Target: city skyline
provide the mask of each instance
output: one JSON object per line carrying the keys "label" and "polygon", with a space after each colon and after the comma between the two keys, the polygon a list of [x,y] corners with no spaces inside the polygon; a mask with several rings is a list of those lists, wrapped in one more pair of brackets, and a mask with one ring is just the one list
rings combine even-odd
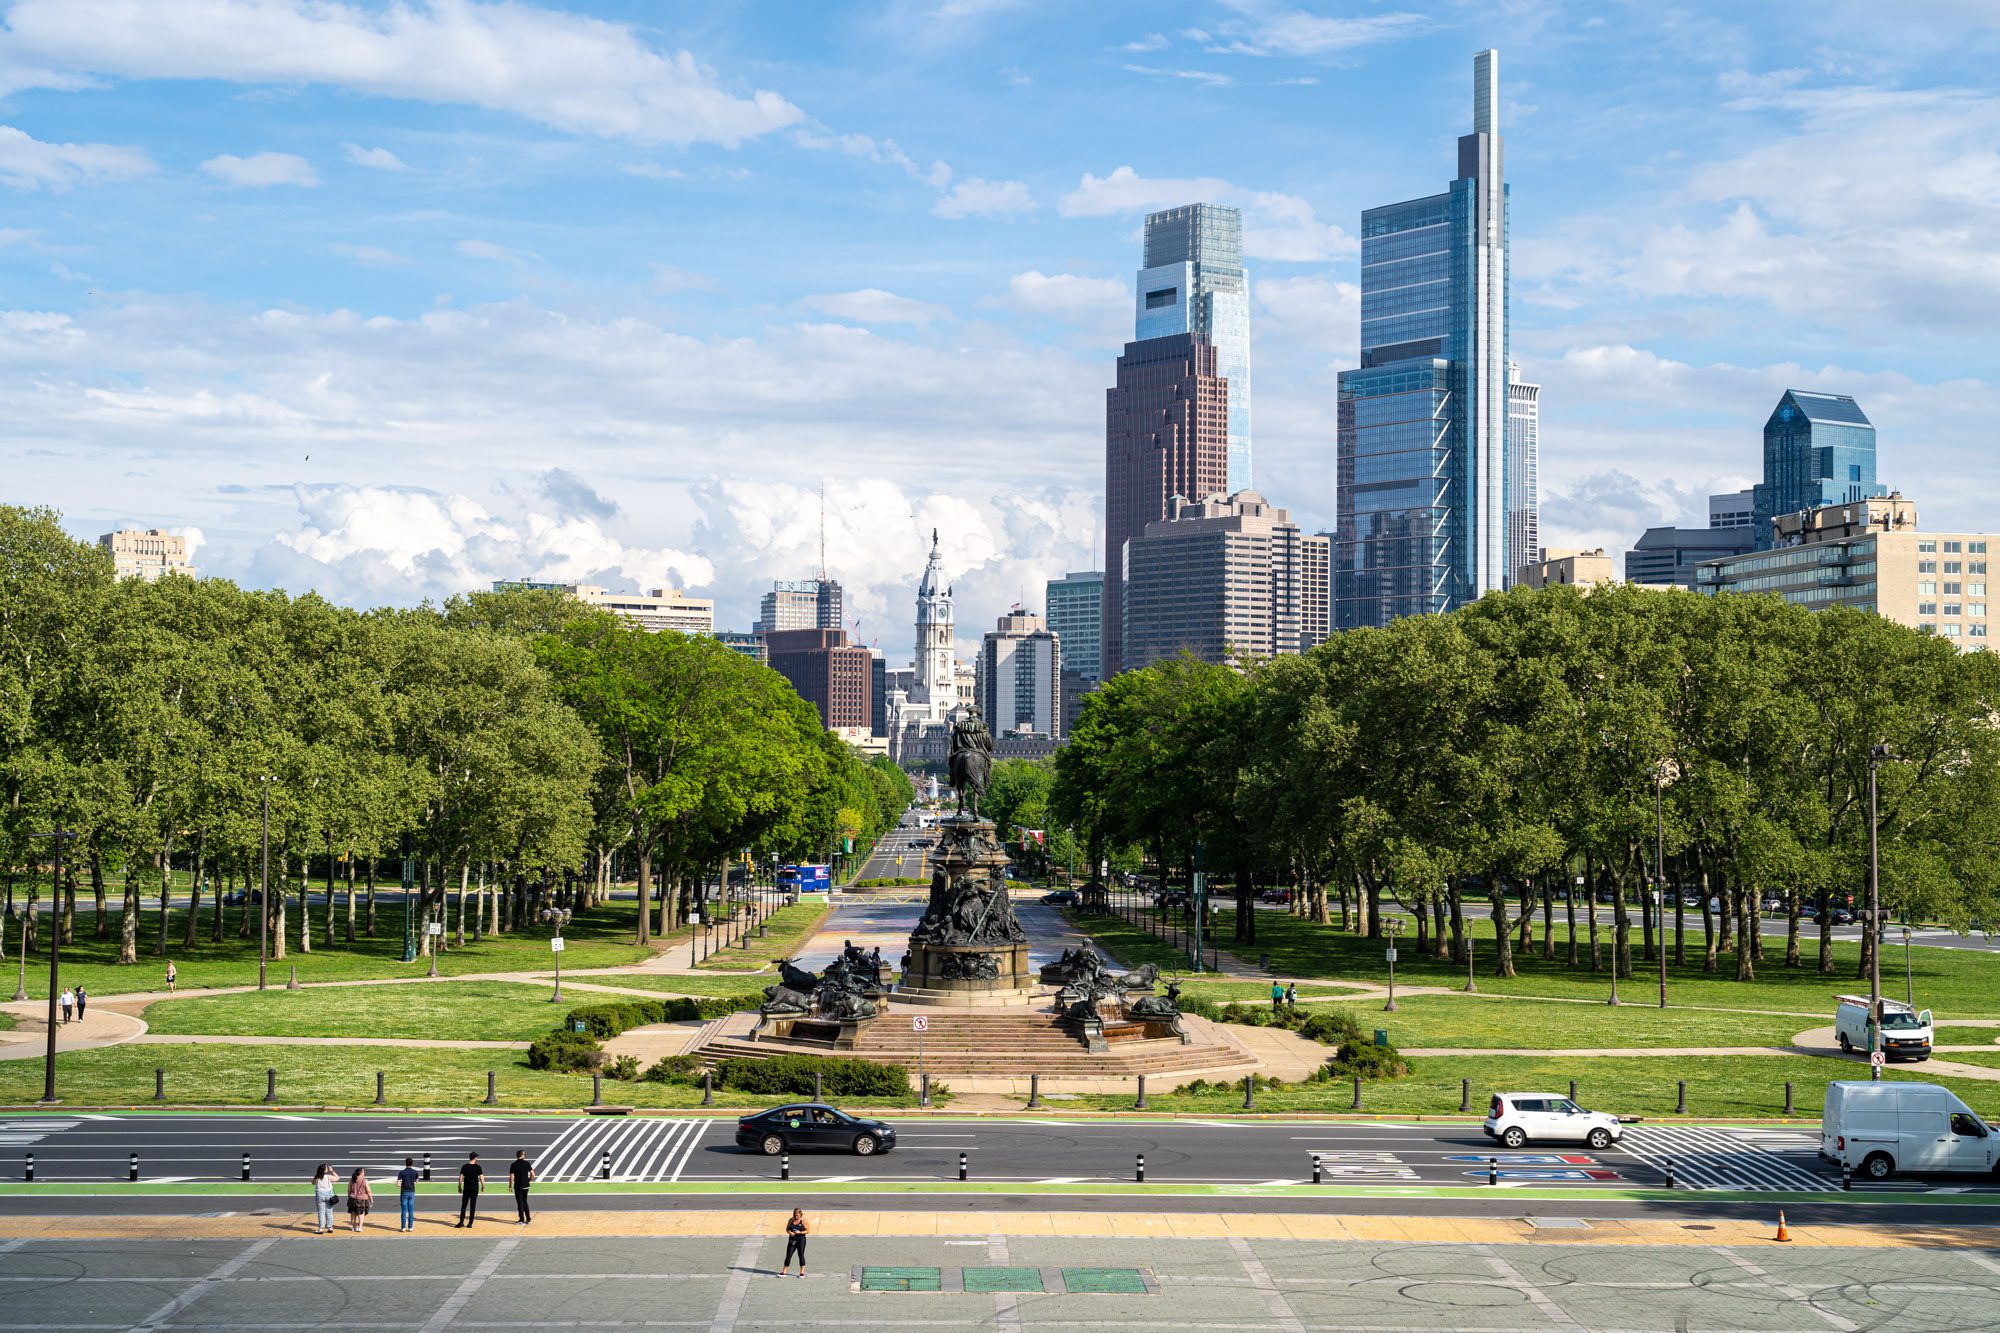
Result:
{"label": "city skyline", "polygon": [[[1502,50],[1514,241],[1513,359],[1542,387],[1543,544],[1623,549],[1649,525],[1700,525],[1702,499],[1755,478],[1762,416],[1786,387],[1855,395],[1883,434],[1885,480],[1923,472],[1927,521],[1952,532],[1975,526],[1996,465],[1981,448],[1993,398],[1990,128],[2000,113],[1982,72],[1997,30],[1978,8],[1894,17],[1841,7],[1623,14],[1597,25],[1552,3],[1481,14],[1425,5],[1366,17],[1247,3],[1126,7],[883,4],[816,11],[781,31],[741,14],[662,24],[632,4],[411,7],[392,25],[375,6],[217,5],[218,30],[198,46],[122,2],[0,7],[0,179],[12,208],[0,240],[11,500],[56,504],[79,537],[130,526],[198,529],[193,562],[206,572],[358,602],[411,602],[524,576],[712,596],[720,626],[746,628],[763,589],[817,568],[818,479],[829,478],[828,571],[845,586],[857,637],[902,657],[910,582],[933,523],[967,535],[947,553],[968,629],[1067,570],[1096,565],[1101,391],[1132,317],[1132,263],[1145,213],[1205,202],[1240,208],[1256,345],[1256,485],[1312,531],[1332,526],[1331,375],[1354,357],[1359,211],[1431,181],[1464,121],[1464,64],[1475,49]],[[486,82],[438,53],[473,32],[516,56],[517,78]],[[371,32],[388,56],[371,65],[352,39]]]}

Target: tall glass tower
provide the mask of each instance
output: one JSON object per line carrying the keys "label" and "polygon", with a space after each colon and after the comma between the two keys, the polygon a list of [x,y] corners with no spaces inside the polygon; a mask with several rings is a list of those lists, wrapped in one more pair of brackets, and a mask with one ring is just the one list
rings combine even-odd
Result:
{"label": "tall glass tower", "polygon": [[[1135,342],[1182,333],[1196,334],[1217,348],[1219,372],[1229,384],[1227,490],[1231,493],[1252,487],[1250,327],[1246,270],[1242,264],[1241,215],[1239,209],[1208,204],[1195,204],[1149,214],[1145,220],[1143,266],[1137,275]],[[1207,497],[1189,496],[1196,503]]]}
{"label": "tall glass tower", "polygon": [[1770,549],[1773,540],[1772,518],[1828,505],[1839,504],[1884,494],[1876,479],[1876,430],[1851,396],[1787,389],[1764,427],[1763,481],[1753,488],[1753,549]]}
{"label": "tall glass tower", "polygon": [[1497,52],[1487,49],[1474,57],[1473,132],[1458,140],[1458,177],[1440,194],[1366,210],[1362,216],[1361,365],[1339,376],[1337,537],[1333,570],[1335,629],[1382,625],[1401,615],[1445,612],[1507,583],[1523,553],[1512,550],[1532,527],[1521,510],[1532,492],[1509,478],[1510,456],[1520,461],[1523,440],[1509,448],[1510,384],[1508,353],[1508,206],[1497,120]]}

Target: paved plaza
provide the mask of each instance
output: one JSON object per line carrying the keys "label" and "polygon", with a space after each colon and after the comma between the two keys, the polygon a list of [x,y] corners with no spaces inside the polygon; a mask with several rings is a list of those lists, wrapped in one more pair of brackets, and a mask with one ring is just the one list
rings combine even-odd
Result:
{"label": "paved plaza", "polygon": [[18,1239],[0,1242],[0,1322],[15,1330],[377,1329],[441,1333],[445,1330],[690,1328],[720,1333],[872,1328],[1335,1330],[1735,1330],[1806,1333],[1840,1330],[1984,1330],[2000,1326],[2000,1263],[1993,1251],[1737,1243],[1636,1246],[1544,1237],[1503,1244],[1028,1236],[816,1236],[806,1279],[776,1277],[782,1237],[609,1236],[545,1238],[512,1234],[464,1239],[290,1235],[204,1239]]}

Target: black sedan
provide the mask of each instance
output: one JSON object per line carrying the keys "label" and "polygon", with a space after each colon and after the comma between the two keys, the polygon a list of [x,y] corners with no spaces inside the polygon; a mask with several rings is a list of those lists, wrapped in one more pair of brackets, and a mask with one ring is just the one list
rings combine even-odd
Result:
{"label": "black sedan", "polygon": [[895,1128],[885,1122],[858,1119],[824,1103],[800,1103],[785,1105],[739,1120],[736,1136],[737,1146],[771,1155],[794,1150],[819,1149],[850,1151],[863,1157],[895,1147]]}
{"label": "black sedan", "polygon": [[1061,906],[1076,906],[1080,904],[1080,895],[1073,889],[1058,889],[1043,895],[1040,900],[1044,905]]}

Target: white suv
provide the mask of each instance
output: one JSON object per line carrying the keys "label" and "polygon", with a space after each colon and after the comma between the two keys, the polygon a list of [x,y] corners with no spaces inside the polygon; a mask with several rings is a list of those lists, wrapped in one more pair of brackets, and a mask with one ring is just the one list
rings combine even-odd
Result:
{"label": "white suv", "polygon": [[1529,1142],[1578,1142],[1601,1151],[1622,1138],[1623,1128],[1615,1115],[1584,1110],[1564,1095],[1536,1093],[1494,1094],[1483,1126],[1484,1134],[1510,1148],[1518,1148]]}

